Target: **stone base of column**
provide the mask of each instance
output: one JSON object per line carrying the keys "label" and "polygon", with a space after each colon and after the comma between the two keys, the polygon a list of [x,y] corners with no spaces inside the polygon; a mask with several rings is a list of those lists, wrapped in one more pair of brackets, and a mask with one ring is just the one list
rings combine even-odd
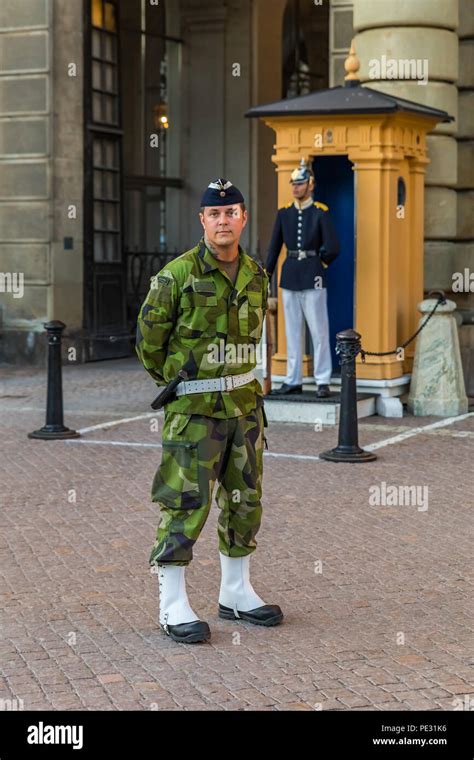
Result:
{"label": "stone base of column", "polygon": [[[408,408],[416,416],[437,416],[448,417],[463,414],[468,411],[468,400],[466,394],[459,345],[458,331],[454,313],[457,304],[448,299],[444,305],[440,305],[426,326],[421,332],[417,340],[413,374],[408,400]],[[436,303],[436,299],[426,299],[418,305],[423,321]]]}

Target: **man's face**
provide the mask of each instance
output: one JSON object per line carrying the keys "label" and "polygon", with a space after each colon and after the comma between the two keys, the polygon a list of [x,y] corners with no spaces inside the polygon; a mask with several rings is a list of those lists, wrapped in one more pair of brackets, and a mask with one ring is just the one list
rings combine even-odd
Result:
{"label": "man's face", "polygon": [[312,180],[302,184],[292,184],[293,197],[299,201],[304,200],[310,196],[313,189],[313,184]]}
{"label": "man's face", "polygon": [[223,247],[230,247],[239,241],[243,230],[247,222],[247,212],[242,210],[240,203],[228,206],[204,207],[204,213],[200,213],[200,219],[207,237],[211,244]]}

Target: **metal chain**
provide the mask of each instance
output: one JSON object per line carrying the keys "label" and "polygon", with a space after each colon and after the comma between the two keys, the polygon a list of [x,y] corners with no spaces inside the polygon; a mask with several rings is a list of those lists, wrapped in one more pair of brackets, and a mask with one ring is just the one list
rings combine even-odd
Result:
{"label": "metal chain", "polygon": [[361,350],[359,341],[353,345],[345,345],[342,351],[340,345],[336,345],[335,351],[337,355],[342,354],[342,356],[339,361],[340,365],[347,364],[351,363],[357,356]]}
{"label": "metal chain", "polygon": [[[399,349],[408,346],[417,336],[426,325],[440,305],[446,303],[446,298],[443,291],[434,291],[434,293],[440,293],[437,302],[425,320],[411,337],[394,350],[385,352],[371,352],[360,348],[361,359],[365,364],[365,356],[386,356],[398,353]],[[136,338],[136,332],[119,336],[101,336],[87,337],[86,339],[90,341],[107,341],[111,343],[116,342],[119,340],[130,340]],[[360,352],[357,349],[355,356]],[[337,346],[336,348],[336,353],[339,353]]]}
{"label": "metal chain", "polygon": [[425,320],[411,337],[394,350],[385,352],[373,352],[367,351],[361,348],[360,351],[362,362],[365,363],[365,356],[386,356],[394,354],[397,354],[401,347],[403,349],[412,342],[426,325],[440,305],[446,303],[446,298],[443,291],[430,291],[429,295],[436,293],[439,293],[437,302]]}

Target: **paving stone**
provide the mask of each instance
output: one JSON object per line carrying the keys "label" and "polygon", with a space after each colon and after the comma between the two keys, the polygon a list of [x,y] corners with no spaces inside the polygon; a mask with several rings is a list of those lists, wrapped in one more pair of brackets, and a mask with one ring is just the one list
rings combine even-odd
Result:
{"label": "paving stone", "polygon": [[[474,694],[469,654],[472,650],[472,542],[468,531],[472,523],[472,437],[454,437],[452,433],[474,433],[474,417],[447,426],[441,435],[424,433],[378,450],[378,461],[361,466],[290,458],[294,455],[315,455],[337,444],[337,430],[290,423],[271,423],[266,433],[270,449],[264,456],[263,519],[250,567],[256,591],[270,603],[280,603],[286,617],[282,625],[269,629],[219,620],[216,613],[220,574],[216,532],[218,511],[215,503],[194,552],[194,559],[186,573],[190,603],[211,626],[212,640],[203,646],[178,645],[158,630],[158,590],[147,563],[158,520],[158,506],[150,502],[150,486],[161,456],[161,449],[129,445],[135,443],[160,444],[163,414],[86,432],[76,441],[34,441],[26,434],[44,424],[46,376],[45,371],[2,368],[2,396],[24,395],[24,399],[1,398],[0,483],[0,605],[3,637],[0,643],[0,699],[24,699],[25,709],[186,711],[451,710]],[[148,413],[156,388],[135,358],[62,367],[66,424],[76,429]],[[372,506],[368,490],[383,483],[399,486],[428,486],[428,510],[421,511],[415,506]],[[372,416],[359,425],[361,446],[391,437],[401,422]],[[406,413],[402,421],[404,431],[435,422],[436,418],[415,418]],[[152,417],[158,421],[157,432],[150,427]]]}

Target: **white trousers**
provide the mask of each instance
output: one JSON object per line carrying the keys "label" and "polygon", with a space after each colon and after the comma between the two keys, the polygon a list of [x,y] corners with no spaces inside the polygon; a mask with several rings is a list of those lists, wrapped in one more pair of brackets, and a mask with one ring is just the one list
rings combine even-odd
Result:
{"label": "white trousers", "polygon": [[303,316],[305,317],[311,336],[314,350],[313,363],[314,376],[317,384],[329,384],[332,371],[332,364],[329,340],[329,327],[327,307],[327,290],[323,288],[318,288],[295,291],[282,288],[282,294],[285,322],[287,346],[287,375],[284,382],[290,385],[302,385],[302,358],[303,354],[302,339]]}

